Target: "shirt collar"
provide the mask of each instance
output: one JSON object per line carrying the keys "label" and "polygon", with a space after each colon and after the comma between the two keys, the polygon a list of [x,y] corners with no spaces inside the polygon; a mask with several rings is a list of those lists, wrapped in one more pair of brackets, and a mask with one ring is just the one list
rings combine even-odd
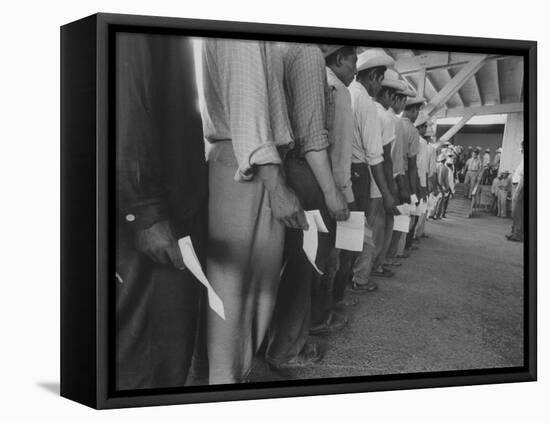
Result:
{"label": "shirt collar", "polygon": [[341,81],[331,68],[327,66],[326,68],[327,72],[327,80],[329,84],[337,88],[346,88],[345,84]]}

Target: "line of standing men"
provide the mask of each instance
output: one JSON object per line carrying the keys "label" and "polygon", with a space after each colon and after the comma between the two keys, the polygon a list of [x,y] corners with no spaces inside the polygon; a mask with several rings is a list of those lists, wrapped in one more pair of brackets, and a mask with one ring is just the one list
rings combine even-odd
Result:
{"label": "line of standing men", "polygon": [[[398,204],[415,203],[427,197],[429,177],[429,149],[420,147],[421,138],[414,124],[424,101],[388,71],[395,62],[381,50],[371,49],[358,56],[354,47],[212,39],[202,40],[204,110],[197,116],[191,40],[173,36],[168,44],[161,36],[127,34],[117,39],[117,175],[120,236],[117,241],[117,389],[132,389],[186,385],[191,364],[207,356],[209,384],[239,383],[248,380],[253,360],[263,346],[264,357],[273,369],[284,370],[318,363],[324,353],[317,343],[309,342],[309,335],[328,335],[346,326],[345,308],[354,302],[345,297],[346,287],[358,293],[376,290],[372,276],[392,276],[397,257],[406,257],[419,219],[412,219],[409,233],[393,232],[393,218]],[[190,234],[211,284],[225,304],[225,319],[202,306],[206,319],[200,319],[201,298],[197,285],[177,254],[177,239]],[[359,254],[334,249],[336,221],[348,220],[350,210],[366,213],[364,249]],[[329,232],[319,234],[315,271],[302,249],[303,230],[308,229],[306,210],[319,210]],[[203,136],[208,142],[208,178],[198,152],[203,150]]]}

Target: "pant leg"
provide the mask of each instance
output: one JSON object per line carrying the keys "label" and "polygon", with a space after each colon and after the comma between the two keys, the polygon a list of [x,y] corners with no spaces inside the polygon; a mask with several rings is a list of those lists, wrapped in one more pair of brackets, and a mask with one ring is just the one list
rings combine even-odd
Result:
{"label": "pant leg", "polygon": [[384,230],[383,243],[382,250],[377,261],[374,265],[377,267],[384,264],[388,256],[391,244],[393,231],[394,218],[392,214],[385,213],[384,218]]}
{"label": "pant leg", "polygon": [[343,299],[345,294],[345,289],[350,283],[352,278],[353,272],[353,265],[356,259],[358,254],[355,252],[344,250],[340,250],[339,257],[339,266],[335,276],[333,296],[335,303]]}
{"label": "pant leg", "polygon": [[418,238],[422,237],[424,235],[425,231],[425,226],[427,215],[428,214],[424,213],[419,217],[419,221],[416,228],[415,237]]}
{"label": "pant leg", "polygon": [[[269,331],[268,342],[265,356],[268,361],[275,365],[283,363],[291,359],[297,355],[305,344],[309,333],[312,315],[317,318],[327,312],[332,294],[321,276],[313,268],[302,248],[303,236],[302,230],[288,229],[284,250],[285,266],[281,278],[281,283],[273,318]],[[305,160],[288,156],[284,164],[288,184],[295,192],[299,199],[304,210],[319,210],[329,231],[333,231],[333,225],[324,204],[324,197],[309,166]],[[317,267],[324,272],[329,262],[329,254],[334,244],[330,235],[320,233],[318,239],[318,248],[316,260]]]}
{"label": "pant leg", "polygon": [[[133,237],[127,236],[118,231],[116,251],[117,249],[116,266],[119,277],[116,288],[116,390],[164,388],[185,386],[194,351],[198,320],[200,284],[188,270],[176,270],[173,266],[156,264],[148,258],[134,249]],[[202,244],[198,230],[191,235],[200,257]],[[195,229],[200,229],[199,224]]]}
{"label": "pant leg", "polygon": [[369,242],[364,242],[363,246],[363,250],[358,256],[353,266],[353,280],[359,284],[365,284],[369,279],[376,259],[382,250],[383,244],[383,238],[384,222],[382,217],[381,219],[381,210],[383,213],[383,204],[381,198],[373,198],[370,203],[369,209],[367,213],[366,225],[372,230],[372,238],[374,246]]}
{"label": "pant leg", "polygon": [[238,168],[231,142],[219,142],[213,145],[209,153],[210,192],[208,254],[207,259],[207,275],[210,282],[224,303],[226,320],[222,320],[214,311],[208,310],[207,322],[208,330],[207,338],[211,384],[236,383],[246,377],[251,368],[253,357],[263,340],[273,312],[279,283],[284,237],[284,227],[272,215],[267,194],[261,182],[257,179],[244,183],[234,181],[234,176]]}
{"label": "pant leg", "polygon": [[467,171],[465,176],[464,185],[464,196],[466,197],[470,196],[471,184],[472,176],[472,172],[468,171]]}
{"label": "pant leg", "polygon": [[418,223],[418,216],[411,216],[411,224],[410,229],[406,236],[405,248],[410,248],[412,245],[414,235],[417,223]]}
{"label": "pant leg", "polygon": [[512,236],[519,240],[523,240],[524,238],[524,188],[522,187],[515,190],[513,201],[513,223]]}
{"label": "pant leg", "polygon": [[448,205],[450,198],[450,194],[446,194],[448,195],[444,196],[442,206],[442,215],[445,216],[447,211]]}
{"label": "pant leg", "polygon": [[480,176],[478,172],[472,172],[470,189],[469,192],[469,197],[471,197],[473,196],[473,192],[476,186],[480,181]]}

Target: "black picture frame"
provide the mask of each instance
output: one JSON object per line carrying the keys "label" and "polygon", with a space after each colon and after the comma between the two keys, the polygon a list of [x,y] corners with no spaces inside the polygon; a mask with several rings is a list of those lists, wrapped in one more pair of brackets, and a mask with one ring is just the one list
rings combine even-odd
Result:
{"label": "black picture frame", "polygon": [[[528,41],[295,26],[111,14],[99,13],[61,27],[61,395],[96,409],[329,394],[514,382],[535,381],[537,377],[536,264],[536,228],[537,42]],[[111,383],[113,367],[112,352],[113,332],[110,327],[113,317],[110,311],[109,274],[114,274],[112,264],[114,191],[111,187],[114,171],[113,148],[113,92],[114,34],[118,31],[190,35],[226,38],[256,39],[360,45],[438,50],[513,54],[525,57],[524,90],[525,116],[524,135],[527,161],[525,214],[528,237],[524,249],[525,278],[524,295],[524,363],[522,367],[343,378],[243,384],[115,392]]]}

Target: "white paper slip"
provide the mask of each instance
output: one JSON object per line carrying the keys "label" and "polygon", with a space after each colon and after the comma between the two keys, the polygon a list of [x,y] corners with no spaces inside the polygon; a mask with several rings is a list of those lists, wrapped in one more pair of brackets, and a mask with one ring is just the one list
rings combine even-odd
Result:
{"label": "white paper slip", "polygon": [[398,216],[394,216],[394,223],[393,230],[396,231],[404,232],[408,233],[409,232],[410,222],[410,217],[407,215],[396,215]]}
{"label": "white paper slip", "polygon": [[421,201],[421,202],[418,207],[419,215],[421,215],[427,212],[427,203],[425,201]]}
{"label": "white paper slip", "polygon": [[350,212],[350,216],[348,220],[344,221],[338,221],[337,224],[335,248],[351,251],[363,251],[363,243],[365,236],[365,217],[364,212],[356,211],[358,212]]}
{"label": "white paper slip", "polygon": [[412,194],[410,195],[411,203],[411,204],[416,205],[417,201],[418,203],[418,199],[416,195],[417,194]]}
{"label": "white paper slip", "polygon": [[410,215],[419,216],[420,216],[421,212],[420,214],[419,207],[417,205],[413,204],[411,204],[410,209]]}
{"label": "white paper slip", "polygon": [[405,204],[400,205],[396,206],[401,215],[409,215],[410,213],[410,205],[405,203]]}
{"label": "white paper slip", "polygon": [[328,233],[329,232],[324,222],[321,214],[319,210],[309,210],[311,211],[307,211],[304,213],[312,215],[315,221],[317,228],[318,232]]}
{"label": "white paper slip", "polygon": [[318,245],[318,230],[316,222],[313,214],[306,212],[305,215],[309,226],[308,230],[303,230],[303,249],[308,259],[317,272],[321,275],[324,274],[318,268],[315,263],[317,253]]}
{"label": "white paper slip", "polygon": [[202,284],[206,287],[207,291],[209,305],[221,318],[225,320],[225,315],[223,302],[214,290],[204,273],[196,254],[190,237],[187,236],[178,240],[178,245],[185,265],[189,270],[199,281]]}

